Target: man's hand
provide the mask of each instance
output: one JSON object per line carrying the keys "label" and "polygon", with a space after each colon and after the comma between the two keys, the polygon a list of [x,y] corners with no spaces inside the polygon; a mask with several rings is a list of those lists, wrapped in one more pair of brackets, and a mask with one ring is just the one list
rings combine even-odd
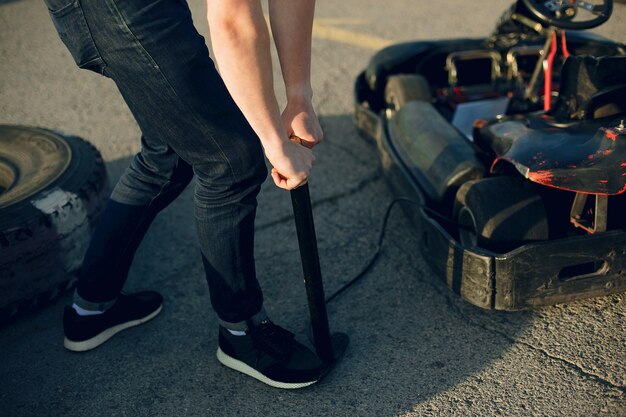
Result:
{"label": "man's hand", "polygon": [[305,142],[295,141],[282,142],[282,146],[278,146],[265,149],[265,153],[268,160],[272,166],[271,175],[276,185],[280,188],[291,190],[305,183],[309,176],[312,168],[314,164],[315,158],[311,150],[299,143],[305,144]]}
{"label": "man's hand", "polygon": [[301,100],[291,100],[283,112],[282,117],[284,127],[287,133],[302,139],[302,145],[308,148],[312,148],[323,140],[323,132],[310,100],[303,99]]}

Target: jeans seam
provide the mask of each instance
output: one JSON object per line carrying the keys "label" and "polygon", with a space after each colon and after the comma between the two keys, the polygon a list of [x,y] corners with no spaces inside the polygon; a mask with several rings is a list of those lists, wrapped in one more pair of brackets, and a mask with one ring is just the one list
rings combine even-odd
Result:
{"label": "jeans seam", "polygon": [[[201,124],[197,118],[194,111],[188,105],[179,95],[169,80],[162,71],[159,65],[144,47],[141,42],[130,28],[129,24],[122,13],[119,10],[114,0],[113,0],[108,3],[110,3],[121,22],[123,22],[124,28],[140,48],[145,58],[149,61],[151,65],[165,82],[178,101],[184,106],[188,113],[193,118],[195,122]],[[226,155],[219,143],[211,133],[207,131],[207,134],[211,140],[219,150],[221,155],[227,163],[229,167],[233,181],[237,181],[235,173],[230,160]]]}
{"label": "jeans seam", "polygon": [[89,32],[90,40],[97,52],[98,57],[84,64],[85,66],[95,60],[99,64],[99,73],[105,77],[105,70],[107,66],[106,62],[102,56],[101,52],[96,43],[94,39],[92,31],[88,20],[83,8],[81,0],[76,1],[77,6],[81,9],[86,27]]}

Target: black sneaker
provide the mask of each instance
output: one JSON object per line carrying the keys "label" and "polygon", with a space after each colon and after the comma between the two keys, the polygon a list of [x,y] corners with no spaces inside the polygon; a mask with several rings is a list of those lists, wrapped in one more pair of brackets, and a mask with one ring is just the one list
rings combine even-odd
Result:
{"label": "black sneaker", "polygon": [[159,314],[162,308],[163,298],[159,293],[150,291],[131,294],[121,294],[113,306],[101,314],[90,316],[79,316],[72,307],[67,306],[64,313],[63,322],[65,335],[64,347],[72,351],[86,351],[97,347],[122,330],[147,322]]}
{"label": "black sneaker", "polygon": [[308,386],[318,381],[322,376],[324,369],[324,365],[316,355],[303,345],[296,341],[293,334],[268,320],[264,320],[260,324],[249,330],[242,336],[236,336],[220,325],[219,334],[219,346],[217,352],[217,358],[224,365],[248,375],[275,388],[295,389]]}

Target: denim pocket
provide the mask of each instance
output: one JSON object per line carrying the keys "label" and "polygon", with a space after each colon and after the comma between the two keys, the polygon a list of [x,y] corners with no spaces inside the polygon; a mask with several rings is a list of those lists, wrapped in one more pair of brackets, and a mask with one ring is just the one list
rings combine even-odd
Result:
{"label": "denim pocket", "polygon": [[83,9],[80,0],[44,0],[56,29],[61,39],[73,57],[77,65],[81,68],[88,69],[96,72],[102,74],[104,70],[105,64],[95,44],[90,30],[84,15]]}

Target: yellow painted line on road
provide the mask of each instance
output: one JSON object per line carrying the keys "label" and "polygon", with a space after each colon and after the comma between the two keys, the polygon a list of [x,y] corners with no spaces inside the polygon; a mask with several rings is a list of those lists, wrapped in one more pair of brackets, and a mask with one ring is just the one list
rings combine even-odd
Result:
{"label": "yellow painted line on road", "polygon": [[314,22],[320,23],[324,25],[362,25],[367,24],[367,20],[358,18],[347,18],[344,17],[340,18],[316,18]]}
{"label": "yellow painted line on road", "polygon": [[334,41],[372,50],[378,50],[390,45],[393,41],[378,37],[361,33],[355,31],[334,27],[335,24],[362,24],[363,22],[356,19],[316,19],[313,23],[313,37],[315,38]]}
{"label": "yellow painted line on road", "polygon": [[[394,41],[350,30],[334,27],[337,25],[366,25],[367,21],[355,18],[323,18],[314,20],[312,34],[314,38],[329,40],[376,51],[392,44]],[[269,15],[265,15],[265,17],[269,25]]]}

